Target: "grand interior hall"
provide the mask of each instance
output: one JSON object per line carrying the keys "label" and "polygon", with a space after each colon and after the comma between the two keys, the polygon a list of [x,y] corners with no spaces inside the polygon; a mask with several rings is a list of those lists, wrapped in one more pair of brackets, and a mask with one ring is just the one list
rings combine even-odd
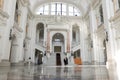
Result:
{"label": "grand interior hall", "polygon": [[0,0],[0,80],[120,80],[120,0]]}

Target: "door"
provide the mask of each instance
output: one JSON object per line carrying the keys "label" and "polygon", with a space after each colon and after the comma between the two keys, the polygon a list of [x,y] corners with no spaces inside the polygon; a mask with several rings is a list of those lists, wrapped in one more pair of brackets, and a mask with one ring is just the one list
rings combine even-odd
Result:
{"label": "door", "polygon": [[61,57],[60,53],[56,53],[56,65],[59,66],[61,65]]}

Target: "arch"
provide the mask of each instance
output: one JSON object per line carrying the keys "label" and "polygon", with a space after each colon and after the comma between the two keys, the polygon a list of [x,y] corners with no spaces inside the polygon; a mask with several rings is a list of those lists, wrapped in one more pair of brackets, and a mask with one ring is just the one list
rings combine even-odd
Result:
{"label": "arch", "polygon": [[52,37],[52,45],[53,49],[52,47],[54,53],[62,53],[66,50],[64,50],[65,45],[64,42],[65,44],[64,39],[64,35],[61,33],[55,33]]}
{"label": "arch", "polygon": [[64,42],[64,35],[60,33],[55,33],[52,38],[52,41],[55,41],[55,39],[60,39],[57,41]]}
{"label": "arch", "polygon": [[[74,16],[81,16],[80,11],[77,7],[71,4],[60,2],[50,2],[52,3],[48,3],[40,5],[37,9],[36,7],[35,14],[38,15],[60,15],[67,16],[65,15]],[[68,8],[67,9],[67,7],[68,7]],[[67,13],[68,13],[68,14],[67,15]]]}
{"label": "arch", "polygon": [[84,9],[83,8],[80,4],[78,5],[77,5],[73,2],[72,1],[68,1],[64,0],[65,1],[57,0],[53,0],[51,1],[45,0],[41,1],[37,1],[32,7],[34,8],[31,9],[34,14],[35,11],[40,5],[53,2],[59,2],[71,4],[78,8],[81,12],[81,15],[85,13]]}

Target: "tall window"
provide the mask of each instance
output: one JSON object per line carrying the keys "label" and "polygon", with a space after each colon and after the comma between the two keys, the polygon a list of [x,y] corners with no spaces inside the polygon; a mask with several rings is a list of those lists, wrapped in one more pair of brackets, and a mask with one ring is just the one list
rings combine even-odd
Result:
{"label": "tall window", "polygon": [[76,32],[74,30],[73,32],[72,36],[73,34],[73,39],[76,40]]}
{"label": "tall window", "polygon": [[[71,5],[68,5],[68,9],[70,10],[68,10],[67,9],[67,3],[55,2],[57,3],[53,2],[55,3],[51,3],[45,4],[39,7],[39,8],[36,12],[36,14],[45,15],[49,15],[49,11],[51,13],[51,15],[67,15],[67,12],[68,11],[70,11],[68,12],[69,14],[68,15],[71,16],[80,16],[80,11],[75,7]],[[50,9],[51,10],[49,10],[49,9]]]}
{"label": "tall window", "polygon": [[56,5],[55,4],[51,4],[51,15],[55,15],[56,7],[55,8]]}

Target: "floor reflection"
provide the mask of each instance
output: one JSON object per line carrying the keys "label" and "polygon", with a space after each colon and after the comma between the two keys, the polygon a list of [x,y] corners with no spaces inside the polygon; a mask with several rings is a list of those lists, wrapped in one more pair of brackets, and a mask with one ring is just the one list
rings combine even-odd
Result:
{"label": "floor reflection", "polygon": [[65,67],[49,66],[24,66],[20,67],[9,67],[11,68],[5,67],[0,67],[0,80],[118,80],[115,75],[117,73],[113,72],[112,75],[109,70],[104,66],[77,66],[71,67],[73,66],[66,67],[65,65]]}

